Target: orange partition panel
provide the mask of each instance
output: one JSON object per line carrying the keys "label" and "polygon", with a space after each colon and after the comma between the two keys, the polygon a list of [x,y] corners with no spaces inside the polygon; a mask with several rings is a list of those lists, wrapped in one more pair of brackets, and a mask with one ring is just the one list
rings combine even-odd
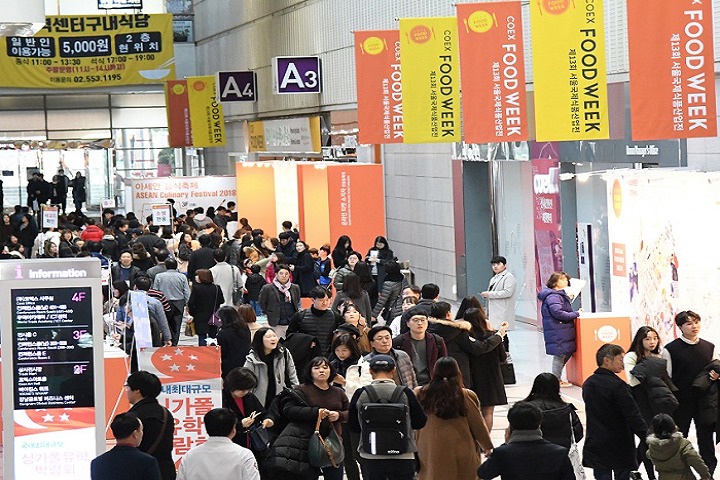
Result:
{"label": "orange partition panel", "polygon": [[264,166],[262,162],[254,163],[237,162],[236,167],[237,201],[237,210],[239,218],[246,217],[253,228],[262,228],[267,236],[277,236],[278,232],[275,191],[274,169]]}
{"label": "orange partition panel", "polygon": [[386,237],[385,218],[385,201],[382,165],[370,164],[334,164],[327,167],[328,177],[329,226],[332,246],[340,235],[349,235],[355,249],[364,255],[372,247],[375,237],[381,235]]}
{"label": "orange partition panel", "polygon": [[[575,385],[581,386],[588,377],[597,369],[596,352],[605,342],[619,345],[626,350],[632,341],[631,323],[629,316],[617,316],[610,313],[584,313],[576,322],[577,350],[566,366],[568,380]],[[626,378],[622,373],[621,378]]]}
{"label": "orange partition panel", "polygon": [[328,168],[322,164],[303,163],[298,165],[298,204],[300,231],[301,237],[311,248],[318,248],[326,243],[332,243],[328,218]]}

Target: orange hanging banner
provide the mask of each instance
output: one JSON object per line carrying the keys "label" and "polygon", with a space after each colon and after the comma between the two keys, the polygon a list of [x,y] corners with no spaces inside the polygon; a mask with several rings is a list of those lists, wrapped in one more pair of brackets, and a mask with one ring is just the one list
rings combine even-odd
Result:
{"label": "orange hanging banner", "polygon": [[469,143],[481,143],[523,141],[529,139],[527,112],[521,3],[517,1],[507,2],[468,4],[456,4],[459,36],[461,71],[464,140]]}
{"label": "orange hanging banner", "polygon": [[172,80],[165,83],[165,89],[168,123],[168,139],[170,147],[179,147],[192,146],[192,131],[190,119],[188,93],[186,80]]}
{"label": "orange hanging banner", "polygon": [[711,1],[685,0],[628,0],[628,23],[632,133],[633,140],[647,140],[673,138],[717,137],[714,60],[713,9]]}
{"label": "orange hanging banner", "polygon": [[402,91],[400,61],[400,39],[398,30],[383,30],[381,31],[362,31],[354,32],[355,46],[359,139],[361,143],[370,144],[403,143]]}

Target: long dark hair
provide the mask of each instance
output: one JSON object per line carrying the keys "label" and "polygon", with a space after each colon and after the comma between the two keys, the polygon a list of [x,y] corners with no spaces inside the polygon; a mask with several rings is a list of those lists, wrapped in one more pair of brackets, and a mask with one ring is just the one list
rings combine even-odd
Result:
{"label": "long dark hair", "polygon": [[[359,261],[355,266],[352,272],[359,277],[361,285],[369,283],[373,281],[371,274],[369,265],[363,261]],[[346,281],[349,274],[345,277]]]}
{"label": "long dark hair", "polygon": [[420,390],[418,398],[426,413],[435,415],[440,418],[449,419],[466,416],[465,398],[463,390],[463,384],[462,375],[456,360],[451,357],[440,357],[435,364],[430,382]]}
{"label": "long dark hair", "polygon": [[463,319],[471,324],[472,328],[474,334],[482,340],[488,332],[487,323],[487,318],[484,311],[481,306],[478,308],[472,307],[466,310],[464,314]]}
{"label": "long dark hair", "polygon": [[481,302],[474,296],[468,296],[464,297],[457,311],[455,319],[463,319],[466,311],[470,308],[482,308]]}
{"label": "long dark hair", "polygon": [[[339,237],[333,250],[334,251],[342,252],[345,257],[351,252],[353,251],[352,246],[352,241],[349,236],[343,235]],[[348,244],[347,249],[345,246],[346,242]]]}
{"label": "long dark hair", "polygon": [[349,358],[351,363],[355,363],[359,360],[362,355],[359,345],[357,341],[354,336],[350,333],[342,333],[335,338],[332,342],[331,347],[331,355],[335,355],[335,349],[341,346],[345,346],[350,350],[351,354]]}
{"label": "long dark hair", "polygon": [[[252,339],[251,344],[251,349],[260,357],[265,356],[263,339],[265,334],[271,329],[274,333],[274,329],[270,327],[262,327],[256,331]],[[280,348],[280,344],[278,343],[276,348],[271,352],[271,356],[277,354]]]}
{"label": "long dark hair", "polygon": [[545,372],[538,375],[535,379],[531,390],[528,396],[522,401],[543,400],[555,401],[564,403],[560,395],[560,384],[558,379],[554,374]]}
{"label": "long dark hair", "polygon": [[351,299],[356,300],[362,298],[363,290],[361,282],[360,277],[354,273],[348,273],[344,278],[342,289]]}
{"label": "long dark hair", "polygon": [[647,336],[651,332],[655,333],[658,339],[658,343],[655,349],[650,352],[654,354],[659,354],[660,346],[661,345],[659,332],[650,326],[641,326],[637,331],[631,344],[627,352],[634,352],[637,357],[637,362],[639,362],[645,358],[645,350],[643,345],[643,341]]}
{"label": "long dark hair", "polygon": [[221,329],[228,329],[232,328],[238,335],[247,337],[249,340],[250,333],[249,328],[244,318],[239,315],[238,310],[231,306],[222,306],[217,310],[217,314],[222,323]]}

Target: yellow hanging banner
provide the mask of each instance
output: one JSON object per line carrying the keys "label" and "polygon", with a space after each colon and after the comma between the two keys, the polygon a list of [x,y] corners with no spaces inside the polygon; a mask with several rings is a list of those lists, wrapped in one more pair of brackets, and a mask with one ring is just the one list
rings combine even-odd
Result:
{"label": "yellow hanging banner", "polygon": [[157,83],[175,79],[172,14],[143,14],[109,15],[98,14],[87,16],[47,16],[45,27],[32,37],[0,37],[0,86],[26,88],[58,88],[69,89]]}
{"label": "yellow hanging banner", "polygon": [[608,139],[609,135],[608,105],[603,6],[602,0],[540,0],[530,2],[533,63],[536,134],[536,141],[562,141]]}
{"label": "yellow hanging banner", "polygon": [[404,143],[433,143],[456,142],[461,141],[460,81],[457,21],[455,17],[437,17],[433,18],[408,18],[399,20],[400,39],[404,128]]}
{"label": "yellow hanging banner", "polygon": [[216,91],[216,75],[186,77],[190,120],[192,128],[193,147],[216,147],[225,145],[225,135],[224,118],[222,106],[217,102]]}

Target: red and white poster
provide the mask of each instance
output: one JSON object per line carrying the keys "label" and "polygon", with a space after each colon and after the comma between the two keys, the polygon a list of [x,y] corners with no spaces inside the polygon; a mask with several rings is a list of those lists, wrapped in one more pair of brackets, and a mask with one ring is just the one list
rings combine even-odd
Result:
{"label": "red and white poster", "polygon": [[168,122],[168,131],[169,135],[168,139],[170,147],[177,147],[192,146],[192,132],[190,118],[190,113],[187,80],[172,80],[165,83],[165,88]]}
{"label": "red and white poster", "polygon": [[220,408],[222,404],[221,390],[222,386],[219,348],[209,347],[177,347],[143,348],[139,354],[139,368],[156,374],[160,379],[164,388],[157,400],[171,412],[175,420],[175,428],[173,457],[177,466],[182,457],[191,447],[204,443],[207,439],[202,420],[205,414],[213,408]]}
{"label": "red and white poster", "polygon": [[141,219],[153,213],[153,206],[161,203],[171,198],[175,200],[175,207],[179,215],[189,209],[200,206],[206,209],[211,206],[215,207],[226,204],[230,201],[237,202],[236,191],[237,186],[235,176],[206,176],[202,177],[164,177],[132,180],[130,184],[130,195],[133,212]]}
{"label": "red and white poster", "polygon": [[531,161],[533,174],[534,211],[535,251],[537,282],[538,288],[545,284],[554,271],[563,271],[563,259],[561,225],[560,185],[559,175],[560,169],[558,161],[554,159],[534,159]]}
{"label": "red and white poster", "polygon": [[485,143],[523,141],[529,139],[527,112],[521,3],[517,1],[492,3],[457,4],[457,14],[460,51],[464,140],[468,143]]}
{"label": "red and white poster", "polygon": [[629,46],[632,137],[635,141],[674,138],[717,137],[714,61],[713,6],[710,0],[628,0],[628,34]]}
{"label": "red and white poster", "polygon": [[359,137],[361,143],[370,144],[403,143],[403,118],[399,30],[382,30],[380,31],[354,31],[355,48]]}

